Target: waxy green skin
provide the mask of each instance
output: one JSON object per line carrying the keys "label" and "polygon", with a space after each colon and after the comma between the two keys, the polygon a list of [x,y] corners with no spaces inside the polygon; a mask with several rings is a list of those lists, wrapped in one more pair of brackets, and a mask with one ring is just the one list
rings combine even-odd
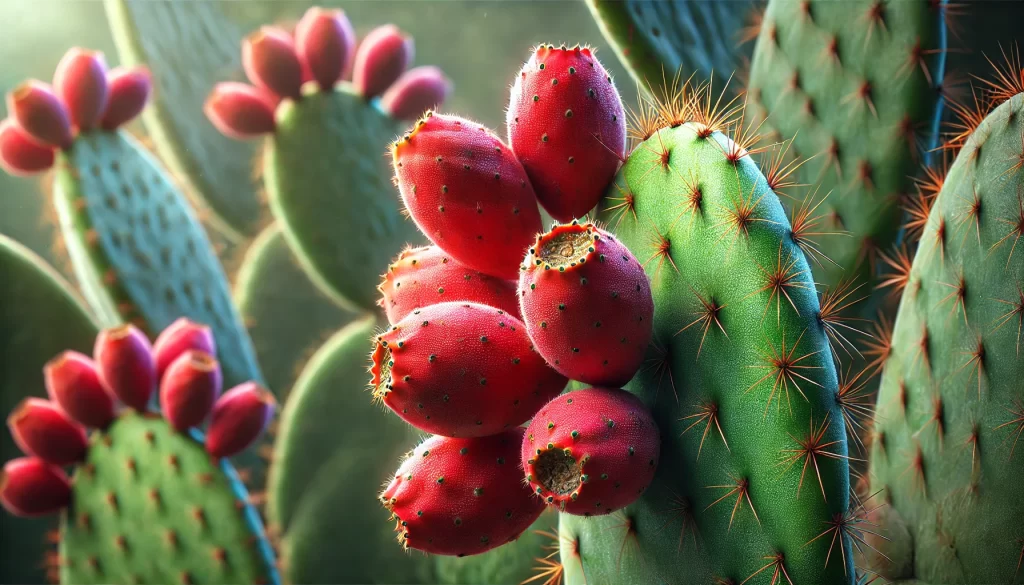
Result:
{"label": "waxy green skin", "polygon": [[77,467],[73,476],[73,502],[62,518],[60,550],[62,584],[109,583],[265,583],[272,585],[280,583],[273,554],[257,512],[247,501],[248,495],[228,461],[213,462],[201,442],[201,434],[177,434],[160,415],[131,412],[124,414],[106,430],[93,432],[86,461]]}
{"label": "waxy green skin", "polygon": [[[641,397],[652,410],[663,438],[659,468],[652,485],[636,503],[603,519],[561,515],[562,559],[569,584],[614,582],[704,584],[719,578],[754,584],[771,583],[774,567],[753,575],[782,552],[784,569],[794,583],[852,583],[852,556],[834,550],[828,565],[829,538],[812,541],[835,515],[844,513],[850,504],[846,441],[837,396],[837,378],[824,330],[817,319],[818,302],[804,253],[792,243],[789,224],[779,201],[750,156],[728,161],[729,139],[719,132],[700,139],[692,122],[665,129],[634,149],[609,191],[599,216],[646,266],[655,302],[654,341],[642,370],[625,388]],[[818,457],[822,481],[809,472],[797,497],[803,460],[787,469],[788,449],[828,418],[822,440],[838,458]],[[805,379],[795,378],[806,398],[789,382],[788,400],[780,385],[771,399],[775,372],[761,356],[782,350],[783,340]],[[766,273],[776,265],[780,252],[784,267],[791,258],[789,300],[762,289]],[[695,292],[724,307],[717,313],[725,334],[712,322],[705,337],[700,323],[686,327],[700,317],[701,305]],[[698,211],[686,208],[684,176],[697,178],[703,196]],[[728,219],[745,202],[754,208],[745,233],[730,226]],[[708,428],[699,418],[701,400],[718,404],[717,423]],[[756,519],[745,496],[737,507],[737,493],[718,502],[742,479],[749,480],[749,497],[757,514]],[[634,208],[614,207],[623,202],[622,191],[634,195]],[[658,255],[658,243],[667,239],[670,258]],[[662,147],[668,150],[668,167],[661,165]]]}
{"label": "waxy green skin", "polygon": [[[898,313],[893,338],[893,352],[886,363],[877,404],[876,431],[871,453],[870,474],[872,492],[880,490],[890,505],[881,524],[892,541],[882,549],[894,562],[879,561],[878,571],[893,582],[914,579],[930,584],[1024,583],[1024,574],[1018,568],[1024,534],[1024,503],[1019,496],[1019,482],[1024,473],[1024,444],[1016,439],[1024,424],[1024,340],[1021,336],[1024,296],[1024,246],[1018,244],[1024,225],[1024,94],[1018,94],[992,111],[964,145],[951,168],[929,218]],[[969,212],[980,200],[980,214]],[[898,521],[907,529],[895,530]]]}

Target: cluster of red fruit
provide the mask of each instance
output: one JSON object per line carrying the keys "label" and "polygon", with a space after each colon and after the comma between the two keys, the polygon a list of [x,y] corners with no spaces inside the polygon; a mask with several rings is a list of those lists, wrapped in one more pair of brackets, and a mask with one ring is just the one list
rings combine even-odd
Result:
{"label": "cluster of red fruit", "polygon": [[[659,457],[659,431],[641,400],[620,388],[639,370],[652,335],[654,303],[644,268],[623,244],[597,226],[574,219],[586,216],[597,204],[623,160],[626,142],[623,107],[611,79],[588,48],[541,46],[524,66],[513,88],[508,115],[509,146],[484,126],[462,118],[429,112],[392,148],[393,163],[402,197],[413,220],[435,246],[406,250],[389,269],[380,288],[391,328],[374,340],[371,371],[374,396],[415,428],[434,434],[411,452],[380,497],[395,518],[402,545],[438,554],[465,555],[481,553],[518,538],[549,504],[568,514],[605,515],[634,501],[652,481]],[[538,202],[562,223],[543,235]],[[570,378],[594,386],[562,394]]]}
{"label": "cluster of red fruit", "polygon": [[151,397],[157,387],[161,414],[177,432],[188,432],[210,418],[204,441],[206,451],[216,458],[229,457],[248,448],[263,432],[277,405],[270,393],[253,382],[242,383],[221,395],[222,374],[215,356],[215,343],[210,329],[182,318],[165,329],[152,345],[140,329],[127,325],[105,330],[96,339],[93,358],[68,350],[50,361],[44,368],[45,385],[51,400],[27,398],[11,413],[7,424],[18,447],[29,456],[12,460],[5,465],[0,483],[0,502],[10,513],[21,516],[36,516],[56,513],[71,503],[71,484],[62,467],[81,463],[87,459],[89,443],[85,428],[106,429],[118,418],[119,403],[140,413],[148,413]]}

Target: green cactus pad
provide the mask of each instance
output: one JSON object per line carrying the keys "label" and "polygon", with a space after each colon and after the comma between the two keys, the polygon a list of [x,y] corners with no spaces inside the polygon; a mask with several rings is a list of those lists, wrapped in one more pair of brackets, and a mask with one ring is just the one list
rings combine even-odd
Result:
{"label": "green cactus pad", "polygon": [[80,135],[71,149],[59,155],[54,197],[64,238],[86,300],[106,327],[128,320],[153,336],[182,316],[212,327],[226,384],[230,386],[249,380],[262,381],[250,340],[233,305],[226,278],[203,229],[190,207],[154,158],[126,133],[97,131]]}
{"label": "green cactus pad", "polygon": [[296,261],[279,228],[272,223],[257,237],[247,250],[235,280],[235,301],[252,338],[258,360],[269,388],[273,389],[279,398],[284,399],[298,376],[303,362],[334,332],[353,319],[355,315],[337,306],[314,286]]}
{"label": "green cactus pad", "polygon": [[[379,323],[370,315],[354,322],[337,333],[309,360],[282,412],[268,484],[268,518],[281,537],[281,553],[286,581],[297,583],[394,583],[429,582],[429,560],[424,555],[407,555],[395,540],[388,512],[375,502],[383,481],[396,467],[402,454],[417,442],[415,430],[373,404],[366,387],[369,343]],[[338,562],[339,551],[343,551],[344,562]]]}
{"label": "green cactus pad", "polygon": [[[886,363],[877,404],[877,419],[870,464],[871,491],[882,490],[891,506],[883,516],[883,534],[894,540],[883,548],[893,561],[876,568],[888,579],[917,579],[932,584],[1024,583],[1024,575],[1019,564],[1024,544],[1024,503],[1019,495],[1020,478],[1024,476],[1024,441],[1018,440],[1024,427],[1024,337],[1021,332],[1024,315],[1024,95],[1020,93],[991,112],[969,138],[952,165],[933,208],[913,264],[895,325],[891,355]],[[894,530],[894,519],[901,519],[907,530]]]}
{"label": "green cactus pad", "polygon": [[742,67],[744,59],[749,59],[753,43],[743,43],[744,28],[757,26],[756,11],[762,0],[744,0],[725,2],[710,0],[586,0],[588,5],[603,34],[633,78],[643,88],[659,88],[654,92],[659,95],[664,88],[663,81],[671,81],[678,73],[684,80],[692,74],[697,82],[709,80],[713,74],[723,79]]}
{"label": "green cactus pad", "polygon": [[197,196],[208,207],[216,226],[237,238],[258,232],[262,213],[252,170],[252,162],[255,152],[253,144],[230,140],[219,133],[202,115],[203,104],[215,83],[230,78],[240,80],[242,72],[239,49],[243,33],[222,13],[220,4],[215,2],[142,2],[127,0],[105,0],[107,15],[122,65],[146,65],[153,75],[156,89],[152,104],[143,113],[143,120],[159,154],[176,176],[187,182],[189,193]]}
{"label": "green cactus pad", "polygon": [[368,103],[352,89],[351,83],[341,82],[333,92],[320,92],[310,83],[300,102],[286,101],[279,106],[277,113],[277,130],[268,142],[264,158],[264,173],[272,210],[288,242],[316,285],[337,301],[355,309],[375,309],[380,276],[391,261],[407,244],[421,245],[424,241],[411,220],[402,216],[396,192],[390,181],[392,174],[386,154],[388,145],[405,129],[407,124],[393,120],[381,111],[377,101]]}
{"label": "green cactus pad", "polygon": [[258,513],[246,502],[247,494],[228,462],[212,462],[197,433],[191,436],[176,433],[159,415],[130,412],[121,416],[109,429],[93,433],[86,462],[78,466],[73,477],[73,502],[63,518],[61,533],[61,583],[140,583],[277,584],[279,580],[270,546],[265,537]]}
{"label": "green cactus pad", "polygon": [[[69,349],[89,354],[98,331],[98,326],[72,293],[69,285],[50,267],[30,250],[0,234],[0,295],[0,412],[11,412],[27,395],[46,396],[38,381],[44,365],[63,351]],[[48,545],[44,533],[56,524],[45,519],[26,519],[0,513],[0,534],[18,536],[0,539],[0,583],[42,583],[46,578],[43,562]],[[6,432],[0,442],[0,462],[20,456],[21,452]]]}
{"label": "green cactus pad", "polygon": [[[817,187],[816,202],[824,200],[814,213],[821,217],[816,232],[848,232],[850,237],[824,236],[817,238],[820,249],[833,262],[821,261],[815,268],[815,281],[833,287],[844,279],[875,284],[879,272],[885,272],[879,253],[888,254],[900,235],[903,199],[914,192],[913,177],[919,177],[927,149],[934,149],[942,103],[939,88],[944,79],[945,31],[940,3],[924,0],[895,2],[810,0],[806,2],[770,0],[752,61],[748,92],[749,116],[766,122],[759,129],[776,140],[794,140],[785,158],[776,153],[786,164],[798,157],[815,157],[781,181]],[[797,187],[782,188],[777,189],[795,199],[794,209],[804,195]]]}
{"label": "green cactus pad", "polygon": [[[535,523],[514,542],[502,546],[483,554],[464,557],[435,556],[436,581],[430,581],[446,585],[500,585],[524,583],[552,566],[540,561],[545,558],[553,563],[558,561],[558,542],[551,537],[557,535],[559,515],[552,508],[548,508]],[[550,583],[548,575],[533,581],[540,585]]]}
{"label": "green cactus pad", "polygon": [[817,537],[850,510],[847,452],[837,378],[807,260],[792,239],[792,231],[779,200],[750,156],[729,138],[707,126],[712,117],[702,113],[700,123],[658,119],[633,132],[646,134],[630,155],[602,203],[600,217],[645,265],[655,300],[654,340],[642,370],[626,387],[650,405],[663,436],[661,465],[650,489],[635,504],[611,515],[587,518],[562,514],[562,560],[571,584],[622,581],[640,583],[705,584],[720,579],[759,585],[786,582],[783,571],[793,583],[853,583],[849,533]]}

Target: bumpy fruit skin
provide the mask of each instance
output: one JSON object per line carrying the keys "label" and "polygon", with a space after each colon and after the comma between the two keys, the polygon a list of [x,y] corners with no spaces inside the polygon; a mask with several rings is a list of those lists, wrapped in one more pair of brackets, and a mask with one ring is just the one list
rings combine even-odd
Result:
{"label": "bumpy fruit skin", "polygon": [[[899,308],[892,337],[892,351],[885,363],[877,402],[869,471],[871,493],[879,491],[888,503],[877,531],[891,541],[881,543],[888,558],[871,567],[887,580],[915,579],[928,584],[1022,583],[1024,572],[1020,564],[1024,533],[1024,501],[1020,496],[1020,478],[1024,476],[1024,217],[1024,93],[1018,93],[991,111],[969,136],[952,165],[932,206]],[[1010,85],[999,92],[1021,91]]]}
{"label": "bumpy fruit skin", "polygon": [[626,128],[622,102],[610,76],[588,47],[556,48],[552,45],[540,45],[524,65],[512,88],[506,121],[510,146],[528,174],[541,204],[555,219],[565,222],[582,217],[595,207],[625,156]]}
{"label": "bumpy fruit skin", "polygon": [[22,517],[34,517],[54,514],[71,503],[71,487],[67,476],[61,469],[34,457],[25,457],[8,461],[0,474],[0,504],[11,514]]}
{"label": "bumpy fruit skin", "polygon": [[513,153],[495,134],[480,124],[455,116],[427,112],[406,135],[392,146],[393,165],[404,204],[419,228],[432,242],[466,265],[481,272],[507,279],[516,278],[520,261],[536,234],[543,231],[535,193],[522,166]]}
{"label": "bumpy fruit skin", "polygon": [[568,380],[548,366],[534,350],[521,322],[504,311],[476,303],[449,302],[430,306],[415,311],[376,339],[372,355],[371,380],[375,397],[413,426],[430,433],[454,437],[476,437],[494,434],[525,422],[544,404],[562,391]]}
{"label": "bumpy fruit skin", "polygon": [[379,288],[383,296],[378,305],[384,308],[389,322],[394,325],[415,309],[450,301],[468,301],[495,307],[519,318],[519,309],[515,282],[504,280],[478,272],[461,264],[437,246],[429,246],[417,248],[408,248],[390,265]]}
{"label": "bumpy fruit skin", "polygon": [[80,421],[87,426],[97,428],[105,428],[115,417],[115,408],[113,396],[108,393],[101,382],[94,362],[83,354],[73,351],[65,351],[45,364],[43,369],[45,384],[49,398],[73,419]]}
{"label": "bumpy fruit skin", "polygon": [[539,411],[527,428],[521,451],[521,462],[531,489],[547,503],[565,513],[586,516],[609,514],[634,502],[647,488],[654,478],[660,455],[660,432],[653,418],[642,401],[634,395],[620,389],[606,388],[584,388],[555,398]]}
{"label": "bumpy fruit skin", "polygon": [[526,329],[538,352],[555,369],[570,379],[598,385],[619,386],[629,381],[640,367],[652,335],[654,304],[647,275],[631,251],[611,234],[591,224],[581,225],[575,222],[569,225],[556,226],[549,232],[539,236],[527,255],[519,281],[520,307]]}
{"label": "bumpy fruit skin", "polygon": [[133,325],[123,325],[101,331],[96,340],[93,355],[101,381],[107,390],[125,404],[139,411],[146,411],[150,397],[155,390],[157,381],[156,367],[151,345],[144,333]]}
{"label": "bumpy fruit skin", "polygon": [[433,436],[411,451],[381,495],[381,502],[394,514],[399,540],[404,546],[436,554],[461,556],[479,554],[514,540],[534,522],[544,510],[544,504],[524,485],[518,463],[518,452],[524,433],[522,428],[512,428],[487,437],[461,439]]}
{"label": "bumpy fruit skin", "polygon": [[16,443],[25,453],[39,458],[53,465],[69,465],[84,459],[87,448],[87,437],[84,429],[62,412],[56,404],[43,399],[29,397],[16,407],[8,419],[8,427]]}

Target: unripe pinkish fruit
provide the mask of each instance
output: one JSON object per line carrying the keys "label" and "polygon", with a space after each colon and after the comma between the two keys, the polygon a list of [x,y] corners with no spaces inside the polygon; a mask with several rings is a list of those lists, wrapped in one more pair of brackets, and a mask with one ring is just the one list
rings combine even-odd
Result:
{"label": "unripe pinkish fruit", "polygon": [[293,39],[288,33],[278,28],[265,26],[244,39],[242,45],[242,62],[246,75],[253,84],[279,96],[297,100],[301,98],[302,69]]}
{"label": "unripe pinkish fruit", "polygon": [[135,67],[129,68],[119,67],[110,71],[107,77],[108,91],[106,106],[100,124],[102,128],[109,131],[117,128],[133,119],[140,114],[145,107],[152,88],[152,81],[149,71],[143,67]]}
{"label": "unripe pinkish fruit", "polygon": [[71,503],[71,487],[68,477],[61,469],[50,465],[40,459],[32,457],[26,457],[8,461],[0,474],[0,504],[13,515],[21,517],[35,517],[56,514]]}
{"label": "unripe pinkish fruit", "polygon": [[254,382],[246,382],[224,393],[214,406],[205,441],[206,450],[216,458],[230,457],[244,450],[253,444],[263,432],[274,414],[277,404],[271,393]]}
{"label": "unripe pinkish fruit", "polygon": [[450,92],[452,87],[451,81],[445,77],[441,69],[433,66],[421,66],[410,70],[401,75],[398,79],[384,94],[381,99],[381,105],[393,118],[405,120],[415,120],[428,110],[436,109],[442,105]]}
{"label": "unripe pinkish fruit", "polygon": [[0,124],[0,167],[10,174],[18,176],[25,176],[45,171],[53,166],[55,159],[55,153],[54,148],[38,144],[22,129],[11,119],[5,119]]}
{"label": "unripe pinkish fruit", "polygon": [[399,78],[409,66],[413,58],[414,46],[412,38],[406,35],[395,26],[390,24],[381,26],[371,31],[360,44],[356,54],[353,75],[353,83],[357,91],[367,99],[380,95]]}
{"label": "unripe pinkish fruit", "polygon": [[63,57],[56,68],[53,85],[57,96],[62,100],[69,113],[72,124],[82,131],[94,128],[99,122],[106,106],[108,88],[106,74],[107,68],[103,53],[96,51],[91,51],[79,48],[72,48]]}
{"label": "unripe pinkish fruit", "polygon": [[311,7],[297,24],[295,35],[295,43],[299,58],[322,89],[329,90],[350,71],[356,45],[356,34],[349,20],[343,11]]}
{"label": "unripe pinkish fruit", "polygon": [[161,411],[172,427],[181,432],[200,425],[210,413],[220,393],[222,385],[222,374],[218,361],[203,351],[189,350],[177,357],[168,367],[160,385],[160,403]]}
{"label": "unripe pinkish fruit", "polygon": [[52,464],[62,466],[84,460],[88,445],[87,437],[83,428],[74,422],[53,403],[39,398],[30,397],[25,399],[16,407],[7,420],[8,426],[15,442],[23,452]]}
{"label": "unripe pinkish fruit", "polygon": [[60,148],[67,148],[71,146],[73,139],[70,120],[67,111],[48,84],[35,80],[30,80],[20,85],[7,95],[7,110],[26,134],[39,144]]}
{"label": "unripe pinkish fruit", "polygon": [[65,351],[44,366],[44,379],[49,397],[66,413],[74,420],[88,427],[104,429],[115,419],[115,404],[113,398],[103,387],[95,363],[89,357],[74,351]]}
{"label": "unripe pinkish fruit", "polygon": [[263,90],[246,84],[235,82],[223,82],[216,85],[204,105],[204,113],[219,131],[229,137],[240,140],[274,132],[276,125],[274,114],[276,106]]}
{"label": "unripe pinkish fruit", "polygon": [[102,331],[97,337],[94,348],[94,358],[102,381],[107,389],[128,406],[142,412],[146,411],[149,400],[156,386],[156,371],[150,343],[144,334],[133,325],[124,325]]}
{"label": "unripe pinkish fruit", "polygon": [[208,326],[196,323],[182,316],[166,328],[158,335],[153,345],[153,354],[158,380],[162,379],[167,368],[180,356],[189,350],[196,350],[214,356],[216,355],[216,347],[214,338],[211,330]]}

